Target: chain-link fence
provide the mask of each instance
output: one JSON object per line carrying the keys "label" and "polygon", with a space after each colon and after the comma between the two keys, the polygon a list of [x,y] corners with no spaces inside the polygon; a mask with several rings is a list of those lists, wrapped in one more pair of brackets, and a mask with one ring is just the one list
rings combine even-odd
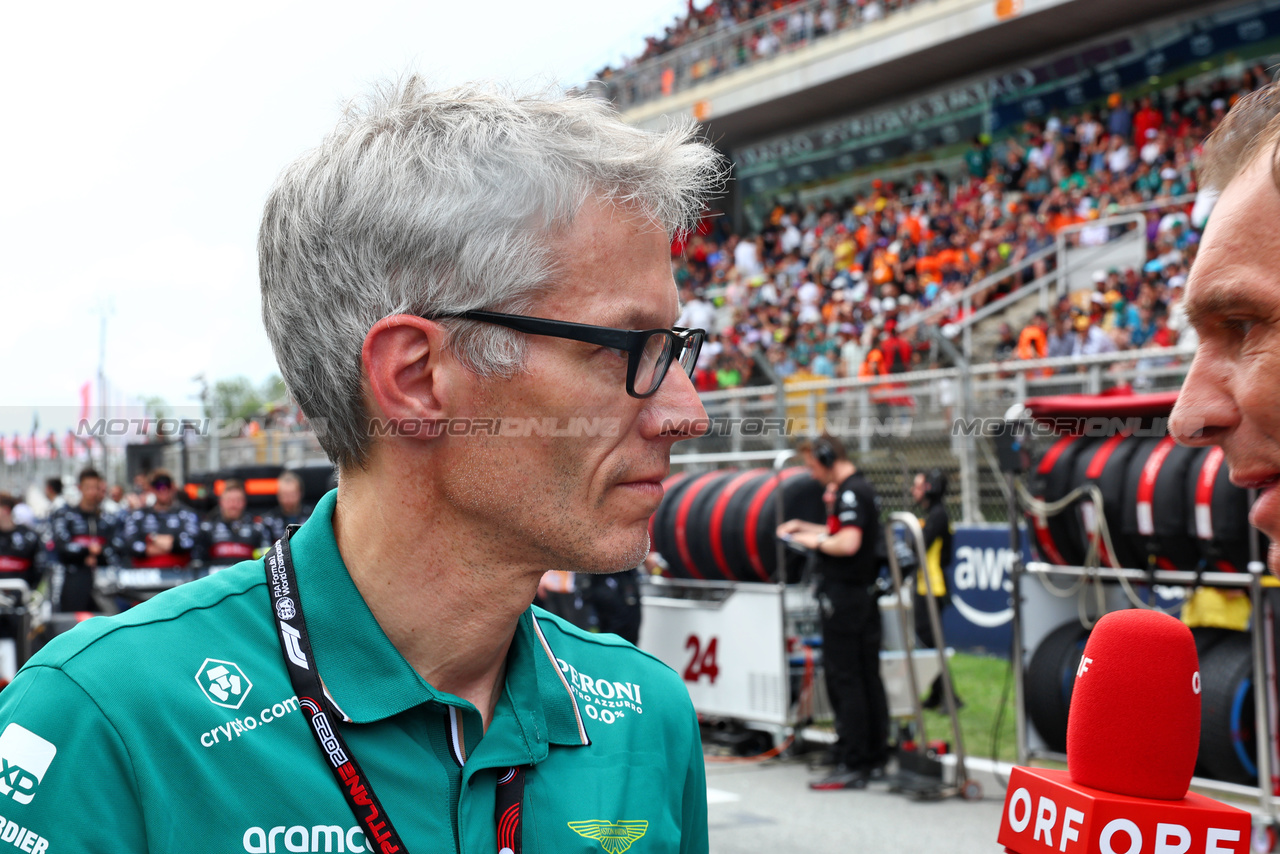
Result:
{"label": "chain-link fence", "polygon": [[[683,428],[705,434],[676,445],[672,470],[767,466],[803,439],[827,433],[840,439],[880,494],[884,512],[910,509],[909,484],[915,472],[937,468],[949,475],[952,518],[968,523],[1005,521],[1007,513],[1006,483],[999,474],[990,435],[1012,405],[1037,396],[1097,393],[1125,385],[1137,392],[1180,388],[1192,353],[1171,347],[1076,358],[997,363],[898,374],[883,377],[796,382],[703,393],[707,421]],[[28,494],[47,477],[58,477],[73,487],[77,471],[91,463],[104,472],[110,482],[127,485],[133,474],[163,468],[180,478],[253,465],[303,466],[326,460],[314,433],[265,430],[253,436],[225,436],[214,428],[124,445],[95,445],[89,454],[8,459],[0,467],[0,489]]]}
{"label": "chain-link fence", "polygon": [[1012,405],[1034,397],[1067,394],[1095,394],[1126,385],[1137,393],[1180,388],[1192,352],[1170,347],[1066,359],[1050,359],[924,371],[858,380],[840,379],[711,392],[702,396],[708,414],[707,435],[677,445],[672,466],[699,470],[745,465],[770,465],[780,451],[794,447],[800,440],[826,433],[839,438],[880,495],[883,512],[913,509],[908,489],[915,472],[937,468],[946,473],[953,487],[948,499],[953,518],[969,523],[1007,521],[1007,486],[999,471],[990,437]]}

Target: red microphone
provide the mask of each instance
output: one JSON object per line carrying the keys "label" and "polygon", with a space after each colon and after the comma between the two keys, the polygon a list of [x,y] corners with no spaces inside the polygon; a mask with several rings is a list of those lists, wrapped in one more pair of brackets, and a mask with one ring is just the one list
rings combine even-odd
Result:
{"label": "red microphone", "polygon": [[1176,618],[1152,610],[1128,610],[1110,613],[1098,621],[1084,650],[1072,693],[1067,736],[1068,771],[1014,767],[1010,776],[998,842],[1014,854],[1246,854],[1250,847],[1251,814],[1188,791],[1198,752],[1201,702],[1197,653],[1191,631]]}

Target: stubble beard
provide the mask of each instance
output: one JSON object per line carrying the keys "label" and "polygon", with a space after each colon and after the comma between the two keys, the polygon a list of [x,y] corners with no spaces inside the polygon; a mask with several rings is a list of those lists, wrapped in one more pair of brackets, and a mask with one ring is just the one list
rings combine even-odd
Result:
{"label": "stubble beard", "polygon": [[[501,473],[509,469],[511,455],[480,449],[464,457],[444,491],[450,503],[489,529],[480,536],[500,540],[520,551],[529,562],[544,564],[545,568],[595,574],[611,574],[641,565],[650,551],[646,522],[637,536],[630,533],[630,526],[602,522],[611,487],[584,508],[571,487],[587,478],[583,461],[591,457],[568,447],[551,461],[547,478],[550,491],[520,486],[506,487]],[[614,483],[625,474],[620,462],[604,482]]]}

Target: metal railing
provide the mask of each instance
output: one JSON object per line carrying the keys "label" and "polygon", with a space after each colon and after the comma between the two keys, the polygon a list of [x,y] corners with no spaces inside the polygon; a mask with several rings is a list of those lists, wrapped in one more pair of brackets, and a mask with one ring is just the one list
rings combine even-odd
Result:
{"label": "metal railing", "polygon": [[[1091,356],[992,363],[919,371],[872,378],[795,381],[703,393],[702,400],[707,413],[705,435],[679,443],[672,458],[673,467],[702,470],[768,461],[803,438],[828,433],[840,437],[878,488],[886,512],[911,508],[907,478],[914,471],[938,467],[949,473],[957,487],[951,500],[953,516],[967,523],[1004,520],[1008,503],[988,445],[991,425],[1001,420],[1011,404],[1041,395],[1100,392],[1124,383],[1141,392],[1179,388],[1194,352],[1180,348],[1150,348]],[[252,438],[198,436],[154,446],[160,466],[178,474],[208,472],[252,464],[296,466],[325,460],[314,433],[269,431]],[[54,475],[73,485],[75,472],[91,461],[65,458],[25,460],[0,466],[0,489],[25,492]],[[112,449],[107,474],[111,482],[124,484],[124,449]]]}
{"label": "metal railing", "polygon": [[932,322],[936,325],[959,306],[962,316],[966,317],[973,312],[974,301],[1004,282],[1042,261],[1046,261],[1060,253],[1060,249],[1055,243],[1028,255],[1007,267],[997,271],[966,287],[958,293],[942,297],[926,308],[909,315],[899,321],[899,329],[905,330],[921,324]]}
{"label": "metal railing", "polygon": [[1013,403],[1037,396],[1060,394],[1095,394],[1120,385],[1130,385],[1136,392],[1178,389],[1194,352],[1184,348],[1151,348],[1090,356],[1003,362],[914,372],[875,378],[804,381],[703,393],[702,398],[708,417],[706,435],[680,443],[672,459],[674,467],[700,470],[758,463],[771,457],[778,449],[825,432],[841,438],[878,489],[885,512],[911,508],[905,485],[910,472],[938,467],[954,476],[953,516],[967,523],[1003,520],[1007,514],[1006,486],[996,471],[989,432]]}
{"label": "metal railing", "polygon": [[[958,293],[941,298],[932,305],[905,317],[898,324],[902,330],[928,323],[938,324],[958,309],[960,318],[944,326],[947,337],[961,336],[964,356],[973,360],[973,329],[979,323],[1002,312],[1022,300],[1035,296],[1039,298],[1041,310],[1048,311],[1051,303],[1069,294],[1071,274],[1097,266],[1097,252],[1113,252],[1122,241],[1132,241],[1136,234],[1145,247],[1146,210],[1181,206],[1193,200],[1193,196],[1157,199],[1128,207],[1119,215],[1065,227],[1056,235],[1054,244],[1032,253],[1010,265],[968,286]],[[986,301],[985,297],[998,286],[1052,258],[1052,269],[994,300]],[[1078,246],[1079,235],[1086,229],[1109,228],[1108,241],[1094,246]]]}
{"label": "metal railing", "polygon": [[[1013,291],[985,304],[977,310],[972,309],[972,296],[965,297],[961,319],[946,327],[947,336],[962,335],[964,353],[971,358],[973,352],[972,331],[978,323],[1003,312],[1011,306],[1029,297],[1039,296],[1039,309],[1047,312],[1050,307],[1050,289],[1054,290],[1053,302],[1069,294],[1069,279],[1072,273],[1095,266],[1096,255],[1087,251],[1092,248],[1115,250],[1114,245],[1145,226],[1145,218],[1140,214],[1127,214],[1065,228],[1058,234],[1054,248],[1057,258],[1054,269]],[[1126,226],[1134,226],[1133,230],[1126,230],[1097,247],[1072,247],[1069,240],[1088,227],[1122,228]],[[1025,261],[1020,268],[1025,270]]]}
{"label": "metal railing", "polygon": [[[905,8],[922,5],[926,0],[876,0],[864,7],[836,0],[807,0],[749,20],[718,28],[705,36],[699,35],[679,48],[613,72],[607,80],[590,82],[582,88],[601,94],[623,110],[666,97],[728,74],[810,46],[816,42],[872,24]],[[879,17],[867,19],[865,10],[869,7],[879,10]],[[763,38],[766,48],[761,52],[759,45]]]}

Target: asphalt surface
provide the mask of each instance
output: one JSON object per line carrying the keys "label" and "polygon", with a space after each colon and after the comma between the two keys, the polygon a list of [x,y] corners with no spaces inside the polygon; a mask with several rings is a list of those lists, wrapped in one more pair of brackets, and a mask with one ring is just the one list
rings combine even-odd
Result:
{"label": "asphalt surface", "polygon": [[982,799],[967,801],[957,797],[926,801],[913,800],[904,795],[890,793],[888,782],[872,782],[866,790],[814,792],[806,784],[823,773],[809,768],[810,756],[753,764],[729,764],[707,759],[711,854],[778,854],[785,852],[823,854],[852,851],[903,854],[1000,854],[1003,849],[996,843],[1005,791],[984,762],[970,761],[969,777],[982,785]]}

